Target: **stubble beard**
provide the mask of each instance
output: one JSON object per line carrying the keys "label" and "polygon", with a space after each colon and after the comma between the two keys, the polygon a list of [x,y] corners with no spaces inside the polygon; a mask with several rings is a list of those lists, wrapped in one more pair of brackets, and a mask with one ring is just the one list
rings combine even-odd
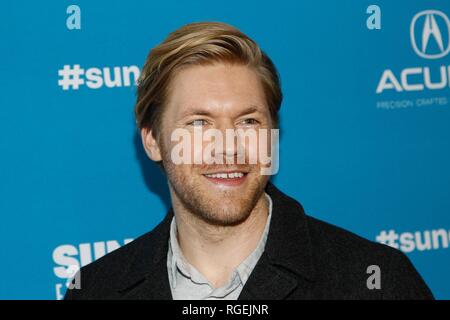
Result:
{"label": "stubble beard", "polygon": [[170,154],[164,153],[163,160],[163,164],[168,180],[171,192],[172,202],[177,201],[190,213],[210,225],[226,227],[239,225],[248,219],[256,205],[258,201],[264,193],[264,189],[267,183],[266,177],[259,175],[259,168],[254,167],[247,175],[246,187],[230,188],[225,188],[221,189],[211,185],[211,183],[195,169],[189,170],[189,165],[176,165],[171,162]]}

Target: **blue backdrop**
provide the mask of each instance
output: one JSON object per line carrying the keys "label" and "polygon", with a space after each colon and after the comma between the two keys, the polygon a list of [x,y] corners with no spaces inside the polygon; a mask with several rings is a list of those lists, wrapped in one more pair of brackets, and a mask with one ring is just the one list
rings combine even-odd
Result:
{"label": "blue backdrop", "polygon": [[133,114],[136,88],[134,82],[150,48],[162,41],[167,34],[186,23],[209,20],[230,23],[249,35],[270,55],[279,69],[285,98],[281,110],[280,172],[272,180],[283,191],[299,200],[310,215],[341,226],[369,239],[398,247],[408,255],[438,298],[450,299],[450,198],[449,194],[450,180],[450,40],[450,2],[410,0],[346,1],[141,1],[54,1],[4,2],[0,11],[1,37],[0,156],[0,299],[57,299],[63,294],[68,264],[84,265],[151,229],[163,218],[170,203],[165,180],[158,168],[146,158],[137,135]]}

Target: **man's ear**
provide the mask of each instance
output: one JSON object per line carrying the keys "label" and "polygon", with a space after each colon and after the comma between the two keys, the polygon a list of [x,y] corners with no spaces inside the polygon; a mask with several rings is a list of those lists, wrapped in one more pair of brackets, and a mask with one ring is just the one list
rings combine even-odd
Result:
{"label": "man's ear", "polygon": [[152,130],[147,128],[142,128],[141,131],[141,135],[143,146],[147,154],[150,159],[156,162],[158,162],[162,160],[161,153],[159,146],[156,139],[153,137]]}

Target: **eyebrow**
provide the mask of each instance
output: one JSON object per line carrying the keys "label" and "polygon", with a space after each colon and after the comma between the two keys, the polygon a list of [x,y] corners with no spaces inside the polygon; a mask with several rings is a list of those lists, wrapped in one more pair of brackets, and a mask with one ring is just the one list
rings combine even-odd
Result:
{"label": "eyebrow", "polygon": [[[203,109],[192,109],[182,114],[182,118],[184,118],[190,116],[212,116],[212,113],[207,110]],[[243,116],[244,115],[253,113],[257,112],[261,112],[259,108],[255,105],[251,105],[245,109],[238,114],[237,117]]]}

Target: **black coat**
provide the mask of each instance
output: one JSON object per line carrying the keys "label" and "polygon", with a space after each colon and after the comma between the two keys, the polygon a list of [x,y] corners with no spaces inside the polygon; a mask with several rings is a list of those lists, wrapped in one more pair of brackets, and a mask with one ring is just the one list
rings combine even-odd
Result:
{"label": "black coat", "polygon": [[[265,250],[246,283],[239,297],[240,300],[255,299],[433,299],[432,293],[406,256],[400,251],[387,246],[366,240],[352,233],[306,215],[300,203],[284,194],[269,182],[265,190],[272,198],[273,206],[271,223]],[[64,299],[172,299],[167,270],[167,256],[170,224],[174,211],[170,209],[163,221],[153,230],[81,269],[81,289],[68,290]],[[371,275],[366,272],[369,265],[378,265],[381,272],[381,289],[368,289],[367,280]]]}

